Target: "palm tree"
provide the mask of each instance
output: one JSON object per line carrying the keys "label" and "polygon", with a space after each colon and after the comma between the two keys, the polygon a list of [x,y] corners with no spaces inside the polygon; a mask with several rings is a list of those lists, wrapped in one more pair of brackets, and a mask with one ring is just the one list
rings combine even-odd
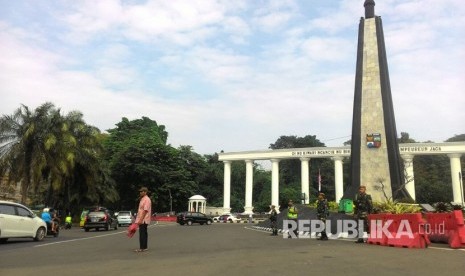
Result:
{"label": "palm tree", "polygon": [[47,139],[47,127],[50,123],[49,118],[50,113],[54,111],[54,104],[46,102],[31,112],[27,106],[23,105],[19,108],[11,115],[3,115],[0,119],[0,173],[4,175],[8,173],[10,181],[21,183],[21,202],[25,204],[30,187],[39,184],[42,178],[42,168],[46,165],[45,150],[45,144],[49,142]]}
{"label": "palm tree", "polygon": [[99,129],[88,125],[84,122],[82,113],[75,111],[70,113],[65,117],[66,127],[69,133],[74,139],[74,143],[69,143],[71,154],[67,155],[68,160],[73,160],[72,165],[72,173],[67,175],[64,188],[66,203],[68,204],[72,202],[79,203],[81,199],[88,200],[95,203],[102,203],[102,201],[113,202],[119,198],[112,180],[110,179],[108,170],[106,170],[101,161],[101,157],[103,149],[100,139],[101,135]]}
{"label": "palm tree", "polygon": [[69,210],[71,204],[78,206],[81,200],[93,203],[114,202],[119,198],[114,181],[109,177],[110,173],[102,163],[102,135],[98,129],[85,123],[81,112],[73,111],[64,116],[60,114],[60,109],[56,109],[52,103],[45,103],[32,111],[24,104],[11,115],[5,115],[0,118],[0,175],[8,174],[10,182],[21,183],[21,200],[24,204],[28,198],[29,191],[34,190],[38,202],[57,207],[64,207]]}

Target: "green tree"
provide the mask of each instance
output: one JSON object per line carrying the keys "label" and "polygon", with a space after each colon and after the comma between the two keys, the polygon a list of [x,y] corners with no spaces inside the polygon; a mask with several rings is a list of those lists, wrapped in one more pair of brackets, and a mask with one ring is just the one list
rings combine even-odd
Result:
{"label": "green tree", "polygon": [[446,142],[454,142],[465,141],[465,134],[461,134],[457,135],[457,134],[453,136],[455,137],[452,137],[446,140]]}
{"label": "green tree", "polygon": [[[310,198],[315,198],[318,190],[318,175],[321,174],[322,184],[322,191],[328,194],[328,199],[333,199],[334,195],[334,167],[331,160],[324,158],[314,158],[310,160],[310,167],[309,171],[310,177]],[[301,161],[297,159],[291,160],[282,160],[280,163],[280,183],[282,183],[281,189],[286,187],[286,185],[295,190],[294,193],[299,195],[296,202],[300,202],[301,196],[300,188],[301,186]],[[325,147],[325,144],[318,140],[315,135],[308,135],[304,137],[290,136],[281,136],[275,143],[270,145],[270,149],[298,148],[317,147]]]}
{"label": "green tree", "polygon": [[116,200],[117,196],[112,185],[102,190],[111,181],[103,171],[99,158],[101,144],[98,138],[100,134],[99,130],[85,123],[81,112],[73,111],[64,116],[60,114],[60,109],[56,109],[52,103],[45,103],[31,112],[28,107],[23,105],[10,116],[4,115],[0,121],[1,161],[2,175],[8,174],[11,182],[21,182],[21,194],[23,203],[29,197],[33,205],[43,203],[47,205],[70,210],[71,206],[76,207],[79,203],[79,199],[86,195],[102,198],[108,200]]}
{"label": "green tree", "polygon": [[266,171],[259,166],[255,166],[254,175],[253,180],[254,178],[253,193],[253,199],[254,211],[259,212],[265,212],[270,210],[271,198],[271,173],[268,171]]}
{"label": "green tree", "polygon": [[416,143],[416,141],[415,140],[410,138],[409,133],[405,132],[401,132],[401,136],[402,137],[398,138],[398,143]]}
{"label": "green tree", "polygon": [[452,198],[452,192],[449,157],[440,155],[439,156],[429,155],[421,155],[414,158],[414,176],[416,195],[416,201],[422,203],[449,202]]}
{"label": "green tree", "polygon": [[[414,176],[416,196],[416,202],[426,203],[447,202],[452,201],[452,191],[450,169],[450,162],[448,157],[443,155],[419,155],[414,158],[413,166],[414,164]],[[460,134],[446,140],[446,142],[450,142],[465,141],[465,134]],[[404,138],[408,138],[408,141],[415,141],[408,136],[408,134],[403,136]],[[465,167],[465,161],[462,160],[462,167]]]}
{"label": "green tree", "polygon": [[60,143],[57,143],[58,147],[56,158],[63,165],[61,180],[52,187],[60,192],[59,197],[54,199],[58,201],[62,200],[61,204],[68,210],[73,206],[84,204],[107,204],[112,203],[119,199],[118,194],[115,189],[115,183],[111,178],[108,168],[103,164],[102,159],[103,150],[102,143],[102,136],[99,129],[95,127],[87,125],[84,120],[82,112],[73,111],[64,116],[63,121]]}
{"label": "green tree", "polygon": [[9,181],[16,183],[21,183],[21,202],[26,203],[29,190],[39,184],[42,179],[42,169],[46,166],[45,159],[46,144],[50,142],[48,134],[50,119],[50,114],[55,111],[53,103],[45,103],[38,107],[32,112],[27,106],[22,105],[11,115],[3,115],[0,121],[0,174],[9,176]]}
{"label": "green tree", "polygon": [[212,206],[223,206],[223,195],[224,189],[223,185],[224,177],[224,166],[223,162],[218,161],[218,154],[214,154],[210,155],[204,155],[205,162],[204,173],[204,178],[201,180],[199,180],[199,194],[200,194],[207,198],[207,205]]}
{"label": "green tree", "polygon": [[109,164],[112,176],[116,183],[118,192],[121,198],[118,208],[135,208],[138,198],[137,189],[141,186],[147,186],[152,193],[151,197],[155,208],[158,212],[172,210],[182,210],[186,208],[188,198],[197,191],[198,187],[190,171],[186,169],[185,163],[192,161],[194,154],[189,155],[190,148],[181,148],[181,152],[166,144],[168,135],[163,125],[159,125],[154,121],[146,117],[131,121],[125,118],[113,129],[109,129],[109,137],[105,141],[105,159]]}

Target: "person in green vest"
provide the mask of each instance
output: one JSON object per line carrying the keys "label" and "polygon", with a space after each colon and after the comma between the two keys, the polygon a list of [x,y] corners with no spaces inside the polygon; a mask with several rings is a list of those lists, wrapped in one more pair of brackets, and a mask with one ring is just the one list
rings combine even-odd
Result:
{"label": "person in green vest", "polygon": [[[293,201],[289,199],[288,206],[287,219],[295,222],[297,226],[293,231],[295,237],[298,237],[298,210],[294,205]],[[289,238],[293,238],[292,237],[289,233]],[[292,227],[288,227],[289,229]]]}
{"label": "person in green vest", "polygon": [[65,229],[71,229],[72,225],[72,218],[70,213],[69,212],[65,219]]}

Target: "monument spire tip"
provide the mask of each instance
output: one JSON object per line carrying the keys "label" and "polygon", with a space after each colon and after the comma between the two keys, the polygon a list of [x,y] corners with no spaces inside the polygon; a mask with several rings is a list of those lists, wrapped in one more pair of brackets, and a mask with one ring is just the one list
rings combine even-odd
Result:
{"label": "monument spire tip", "polygon": [[365,10],[365,19],[372,18],[375,16],[374,9],[375,4],[374,0],[365,0],[364,4]]}

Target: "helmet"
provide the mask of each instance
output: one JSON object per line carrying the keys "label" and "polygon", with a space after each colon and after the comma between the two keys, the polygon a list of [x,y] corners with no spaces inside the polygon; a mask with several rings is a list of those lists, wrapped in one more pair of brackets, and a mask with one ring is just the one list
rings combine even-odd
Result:
{"label": "helmet", "polygon": [[45,208],[44,207],[43,212],[49,212],[49,208]]}

